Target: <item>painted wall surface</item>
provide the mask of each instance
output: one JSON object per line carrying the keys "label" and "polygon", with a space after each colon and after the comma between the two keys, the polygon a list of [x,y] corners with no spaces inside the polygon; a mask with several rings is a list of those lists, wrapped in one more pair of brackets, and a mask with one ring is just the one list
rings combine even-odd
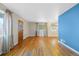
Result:
{"label": "painted wall surface", "polygon": [[29,33],[28,35],[28,22],[22,19],[17,15],[13,13],[12,15],[13,21],[13,36],[14,44],[15,46],[18,42],[18,20],[22,20],[23,22],[23,31],[24,29],[23,34],[23,38],[24,40],[27,36],[28,38]]}
{"label": "painted wall surface", "polygon": [[48,22],[48,36],[51,37],[58,37],[58,22],[57,24],[58,21],[54,22]]}
{"label": "painted wall surface", "polygon": [[74,49],[78,51],[79,51],[79,4],[76,5],[67,11],[63,14],[59,16],[59,20],[58,23],[59,23],[58,27],[59,31],[58,29],[59,35],[59,40],[62,41],[69,46]]}
{"label": "painted wall surface", "polygon": [[[48,36],[51,37],[56,36],[57,38],[58,34],[58,26],[50,26],[53,24],[54,25],[58,25],[58,10],[55,10],[55,13],[51,16],[53,16],[50,20],[49,18],[47,24],[48,22]],[[54,29],[54,27],[55,27],[55,28]]]}
{"label": "painted wall surface", "polygon": [[29,36],[35,36],[36,32],[36,22],[28,22],[28,28]]}

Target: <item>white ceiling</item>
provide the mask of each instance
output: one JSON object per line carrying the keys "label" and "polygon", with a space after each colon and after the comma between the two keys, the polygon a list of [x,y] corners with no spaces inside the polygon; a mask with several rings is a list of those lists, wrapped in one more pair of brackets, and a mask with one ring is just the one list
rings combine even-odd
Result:
{"label": "white ceiling", "polygon": [[75,5],[77,4],[73,3],[4,3],[4,5],[17,14],[21,17],[22,17],[27,20],[30,21],[34,21],[35,22],[36,21],[47,22],[47,20],[51,20],[58,19],[58,15],[62,14],[63,13],[67,10],[74,6]]}

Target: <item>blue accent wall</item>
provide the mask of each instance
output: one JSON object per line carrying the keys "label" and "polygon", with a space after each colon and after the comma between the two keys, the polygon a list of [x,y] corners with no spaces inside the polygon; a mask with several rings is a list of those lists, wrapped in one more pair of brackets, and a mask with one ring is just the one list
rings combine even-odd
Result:
{"label": "blue accent wall", "polygon": [[59,29],[58,27],[59,36],[59,40],[61,40],[66,41],[64,43],[74,49],[78,51],[79,51],[79,4],[76,5],[61,15],[59,17],[59,22],[58,20],[59,26],[58,24]]}

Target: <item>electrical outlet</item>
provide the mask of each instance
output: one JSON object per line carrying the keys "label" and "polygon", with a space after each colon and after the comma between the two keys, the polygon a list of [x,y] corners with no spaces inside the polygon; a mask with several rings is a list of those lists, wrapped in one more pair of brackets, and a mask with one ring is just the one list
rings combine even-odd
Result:
{"label": "electrical outlet", "polygon": [[61,42],[65,42],[65,40],[61,39],[60,40]]}

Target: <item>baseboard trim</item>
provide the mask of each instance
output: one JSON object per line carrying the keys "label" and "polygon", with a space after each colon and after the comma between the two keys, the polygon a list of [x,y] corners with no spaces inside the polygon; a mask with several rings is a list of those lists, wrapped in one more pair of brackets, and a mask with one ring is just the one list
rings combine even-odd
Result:
{"label": "baseboard trim", "polygon": [[76,50],[72,48],[64,43],[60,41],[58,42],[63,45],[74,52],[77,54],[79,54],[79,52]]}

